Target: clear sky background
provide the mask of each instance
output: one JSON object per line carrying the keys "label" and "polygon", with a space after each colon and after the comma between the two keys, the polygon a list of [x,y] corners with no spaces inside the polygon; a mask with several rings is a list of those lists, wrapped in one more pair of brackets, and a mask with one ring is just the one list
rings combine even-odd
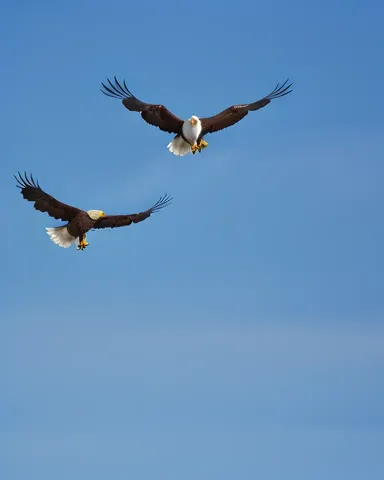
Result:
{"label": "clear sky background", "polygon": [[[0,377],[0,477],[5,480],[131,479],[140,480],[267,480],[384,479],[384,261],[383,256],[384,106],[383,27],[384,7],[380,1],[266,2],[99,2],[81,1],[51,2],[9,2],[2,7],[0,35],[2,64],[0,103],[1,288]],[[181,117],[209,116],[233,104],[258,100],[289,76],[295,81],[293,93],[250,115],[237,126],[206,138],[210,145],[202,154],[178,159],[165,149],[172,136],[146,125],[137,114],[127,112],[119,101],[100,94],[100,82],[114,75],[125,79],[132,92],[145,101],[164,104]],[[60,224],[22,199],[12,176],[19,170],[32,172],[44,189],[61,200],[86,209],[102,209],[109,213],[133,213],[150,207],[165,191],[174,195],[174,204],[140,224],[117,230],[90,232],[87,251],[63,250],[50,241],[43,228]]]}

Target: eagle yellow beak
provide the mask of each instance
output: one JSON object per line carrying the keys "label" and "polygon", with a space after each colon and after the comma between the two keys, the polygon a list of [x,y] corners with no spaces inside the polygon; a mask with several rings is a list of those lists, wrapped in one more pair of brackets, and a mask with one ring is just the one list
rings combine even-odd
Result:
{"label": "eagle yellow beak", "polygon": [[196,125],[197,124],[197,120],[195,118],[191,118],[190,121],[190,122],[192,125]]}

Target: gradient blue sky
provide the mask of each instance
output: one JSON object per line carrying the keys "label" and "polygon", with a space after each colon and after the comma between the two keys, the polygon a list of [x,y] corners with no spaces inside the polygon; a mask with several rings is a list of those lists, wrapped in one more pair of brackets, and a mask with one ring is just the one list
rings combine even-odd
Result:
{"label": "gradient blue sky", "polygon": [[[3,480],[131,479],[140,480],[255,480],[384,479],[384,268],[383,249],[384,165],[383,26],[384,7],[380,1],[322,2],[207,2],[95,2],[70,0],[63,3],[38,1],[3,4],[0,35],[2,45],[0,177],[2,211],[0,288],[2,292],[0,346],[1,364],[0,473]],[[167,153],[168,135],[150,126],[99,91],[100,81],[113,74],[125,79],[133,92],[145,101],[165,104],[180,116],[213,114],[232,104],[257,100],[288,76],[295,80],[294,93],[247,117],[241,124],[208,138],[209,146],[201,155],[179,158]],[[148,207],[167,191],[175,196],[172,206],[142,223],[122,230],[91,232],[88,251],[64,250],[50,242],[43,227],[60,224],[22,200],[12,176],[18,169],[32,172],[46,190],[65,202],[110,213],[136,212]]]}

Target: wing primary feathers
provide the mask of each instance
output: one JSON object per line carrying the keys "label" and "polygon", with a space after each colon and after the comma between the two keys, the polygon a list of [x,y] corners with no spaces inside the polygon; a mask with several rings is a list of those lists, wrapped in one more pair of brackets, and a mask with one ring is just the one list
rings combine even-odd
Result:
{"label": "wing primary feathers", "polygon": [[118,80],[116,76],[114,76],[115,83],[116,83],[122,93],[123,94],[128,97],[134,97],[134,96],[127,87],[124,79],[124,86],[125,88],[122,87]]}
{"label": "wing primary feathers", "polygon": [[32,184],[37,187],[37,186],[33,178],[32,172],[30,175],[30,179]]}
{"label": "wing primary feathers", "polygon": [[122,94],[122,93],[117,87],[117,86],[112,83],[108,77],[107,80],[109,84],[116,93],[121,96]]}
{"label": "wing primary feathers", "polygon": [[17,187],[19,188],[23,188],[22,183],[20,180],[21,176],[19,171],[18,174],[20,178],[18,178],[15,174],[14,177],[17,183]]}
{"label": "wing primary feathers", "polygon": [[151,212],[154,213],[169,205],[172,202],[173,198],[171,195],[166,194],[158,200],[153,206],[151,209]]}
{"label": "wing primary feathers", "polygon": [[21,172],[18,172],[18,176],[14,175],[14,177],[17,183],[17,187],[19,188],[23,188],[23,184],[22,177],[20,173]]}
{"label": "wing primary feathers", "polygon": [[32,175],[31,173],[29,178],[28,179],[27,174],[28,173],[24,172],[24,176],[28,181],[29,186],[34,187],[36,188],[36,184],[35,186]]}
{"label": "wing primary feathers", "polygon": [[114,86],[117,91],[119,91],[120,94],[125,95],[126,95],[126,91],[125,93],[121,86],[116,77],[115,75],[114,79],[115,83],[115,86]]}
{"label": "wing primary feathers", "polygon": [[123,83],[124,87],[120,84],[116,76],[114,76],[114,78],[115,84],[112,83],[108,77],[107,80],[109,84],[109,86],[108,86],[102,82],[101,82],[103,89],[105,90],[101,89],[101,92],[108,96],[115,98],[123,99],[128,97],[129,98],[135,98],[128,88],[124,79]]}
{"label": "wing primary feathers", "polygon": [[39,184],[37,180],[35,181],[33,177],[32,173],[30,174],[30,178],[32,182],[32,183],[35,187],[40,188]]}
{"label": "wing primary feathers", "polygon": [[284,96],[292,92],[292,89],[290,89],[292,86],[294,82],[293,82],[288,85],[287,84],[289,80],[288,78],[281,86],[278,82],[275,88],[266,98],[270,100]]}
{"label": "wing primary feathers", "polygon": [[108,96],[115,98],[119,98],[119,99],[123,98],[121,94],[117,91],[116,90],[109,80],[110,79],[107,79],[108,81],[111,85],[113,89],[113,90],[106,85],[102,82],[101,82],[103,87],[106,91],[105,92],[102,88],[101,91],[101,92]]}
{"label": "wing primary feathers", "polygon": [[40,188],[39,183],[34,181],[32,174],[31,174],[29,179],[28,176],[26,172],[24,172],[24,178],[23,176],[19,171],[18,173],[18,177],[14,175],[15,180],[16,178],[17,183],[17,187],[21,189],[28,187],[36,188]]}
{"label": "wing primary feathers", "polygon": [[282,88],[286,85],[287,81],[287,79],[281,86],[281,87],[280,86],[280,83],[279,82],[277,83],[275,88],[274,89],[270,94],[271,95],[275,94],[275,91],[276,93],[279,89],[279,88]]}
{"label": "wing primary feathers", "polygon": [[[107,92],[102,89],[99,90],[105,95],[113,98],[119,98],[121,97],[116,97],[116,96],[114,93],[113,95]],[[103,83],[103,87],[108,90],[109,90],[108,87],[106,87]]]}
{"label": "wing primary feathers", "polygon": [[125,80],[124,78],[123,82],[125,89],[133,96],[128,88],[126,84]]}
{"label": "wing primary feathers", "polygon": [[116,85],[115,85],[111,82],[109,78],[107,78],[107,80],[109,84],[112,88],[115,93],[121,97],[122,95],[122,93],[117,89]]}

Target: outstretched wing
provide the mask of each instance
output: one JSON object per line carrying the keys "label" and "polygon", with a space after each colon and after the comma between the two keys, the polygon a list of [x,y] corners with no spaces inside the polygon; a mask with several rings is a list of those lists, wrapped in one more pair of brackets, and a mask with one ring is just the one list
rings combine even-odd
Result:
{"label": "outstretched wing", "polygon": [[38,181],[34,180],[31,174],[29,179],[25,172],[23,177],[18,171],[18,176],[14,176],[17,182],[17,187],[21,189],[21,193],[26,200],[34,202],[34,208],[42,212],[47,212],[51,217],[65,221],[71,221],[81,210],[75,207],[64,204],[42,190],[39,185]]}
{"label": "outstretched wing", "polygon": [[123,81],[123,85],[121,85],[115,75],[114,79],[115,83],[114,84],[107,78],[109,86],[102,83],[103,88],[100,90],[106,95],[115,98],[121,99],[123,104],[129,111],[140,112],[142,117],[147,123],[157,127],[164,131],[171,133],[180,133],[184,121],[168,110],[166,106],[146,103],[139,100],[129,91],[124,79]]}
{"label": "outstretched wing", "polygon": [[173,197],[166,195],[159,199],[159,201],[149,209],[143,212],[135,214],[121,215],[109,215],[102,217],[94,224],[93,228],[114,228],[118,227],[127,226],[133,223],[138,223],[148,218],[151,214],[156,212],[169,205]]}
{"label": "outstretched wing", "polygon": [[281,85],[277,84],[274,90],[267,96],[253,103],[240,105],[233,105],[215,116],[201,119],[202,127],[202,136],[208,133],[212,133],[224,129],[237,123],[247,115],[249,111],[254,111],[266,106],[274,99],[284,96],[292,92],[291,87],[293,83],[288,84],[288,79]]}

